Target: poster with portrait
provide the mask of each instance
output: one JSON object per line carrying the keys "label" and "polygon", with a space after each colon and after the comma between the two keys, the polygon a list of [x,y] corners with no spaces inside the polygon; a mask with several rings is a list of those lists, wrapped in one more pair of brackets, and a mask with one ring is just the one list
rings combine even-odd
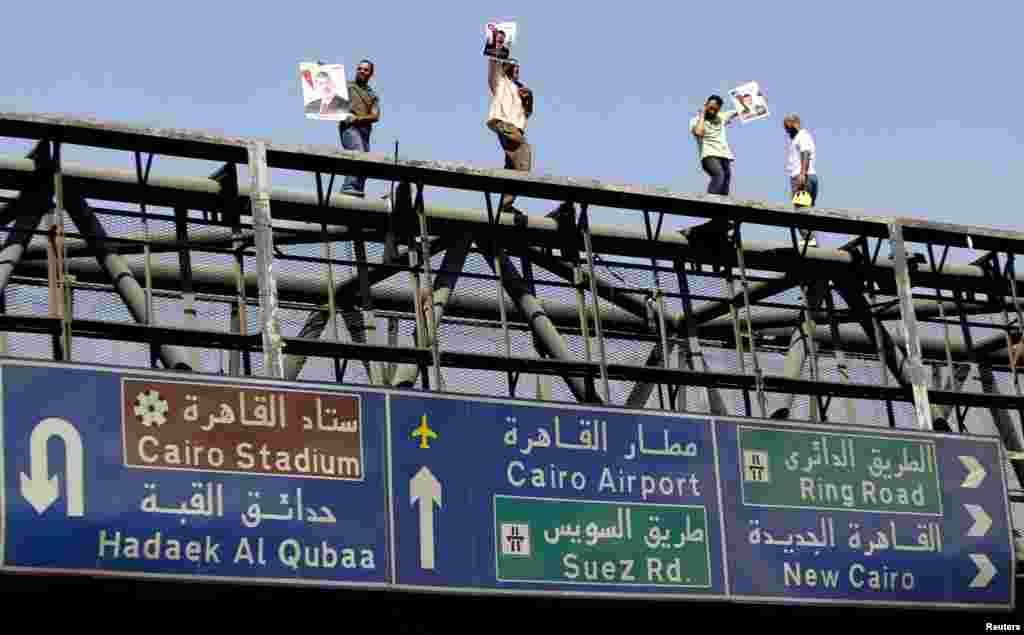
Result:
{"label": "poster with portrait", "polygon": [[338,121],[346,119],[350,113],[350,105],[344,64],[325,64],[302,62],[299,67],[305,117],[308,119]]}
{"label": "poster with portrait", "polygon": [[512,48],[517,38],[517,23],[509,21],[502,22],[492,21],[486,24],[484,28],[484,43],[483,56],[491,58],[513,61],[510,56]]}
{"label": "poster with portrait", "polygon": [[743,123],[764,119],[770,116],[769,108],[765,97],[756,81],[752,81],[739,86],[729,91],[740,120]]}

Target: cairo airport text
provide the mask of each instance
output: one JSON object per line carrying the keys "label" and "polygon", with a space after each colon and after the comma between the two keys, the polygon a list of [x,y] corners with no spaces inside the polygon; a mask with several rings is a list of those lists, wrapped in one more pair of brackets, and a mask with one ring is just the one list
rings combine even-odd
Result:
{"label": "cairo airport text", "polygon": [[279,564],[293,571],[311,571],[320,569],[343,570],[376,570],[375,549],[344,546],[324,541],[305,542],[290,537],[279,542],[261,537],[241,537],[237,543],[225,544],[206,536],[184,539],[158,531],[142,535],[134,535],[123,531],[100,529],[98,536],[98,559],[105,560],[165,562],[173,563],[182,562],[209,565],[230,564],[255,567]]}
{"label": "cairo airport text", "polygon": [[507,464],[506,471],[507,482],[514,487],[523,489],[571,491],[580,492],[590,491],[598,494],[639,495],[643,501],[656,496],[685,498],[702,496],[702,481],[693,474],[681,474],[669,476],[634,473],[618,468],[603,467],[597,477],[590,477],[582,471],[564,469],[552,463],[545,463],[532,465],[519,460],[512,460]]}
{"label": "cairo airport text", "polygon": [[266,444],[238,443],[230,452],[216,446],[205,446],[187,441],[172,443],[164,443],[152,436],[145,435],[140,438],[137,445],[138,456],[143,463],[154,466],[179,467],[205,469],[231,469],[329,476],[360,477],[360,461],[358,457],[328,455],[315,448],[304,448],[300,450],[287,450],[273,449]]}

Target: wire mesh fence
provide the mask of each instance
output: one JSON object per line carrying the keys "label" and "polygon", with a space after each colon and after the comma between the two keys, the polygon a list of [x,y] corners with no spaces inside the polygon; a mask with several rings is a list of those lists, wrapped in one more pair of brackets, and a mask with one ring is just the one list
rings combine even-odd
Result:
{"label": "wire mesh fence", "polygon": [[[671,261],[597,257],[594,272],[603,291],[596,299],[589,285],[563,277],[566,267],[545,267],[543,261],[512,251],[510,277],[522,278],[539,311],[528,315],[495,274],[495,262],[484,257],[494,247],[474,245],[456,282],[437,335],[439,350],[497,357],[556,357],[631,366],[657,364],[677,369],[691,368],[694,351],[687,352],[685,290],[693,314],[704,316],[697,339],[709,371],[733,375],[761,375],[866,385],[897,385],[897,379],[875,351],[870,333],[853,346],[845,336],[864,327],[842,293],[829,289],[830,302],[809,308],[807,289],[785,285],[748,306],[743,299],[781,274],[773,271],[702,268],[686,271],[684,290]],[[138,310],[109,277],[112,262],[131,271],[132,284],[152,294],[152,325],[250,335],[262,332],[257,279],[259,272],[248,225],[236,235],[224,216],[188,210],[185,224],[179,227],[173,208],[141,206],[90,198],[88,202],[109,241],[97,243],[87,227],[63,213],[72,279],[72,348],[67,358],[79,362],[146,368],[155,365],[151,344],[73,335],[76,319],[122,324],[137,322]],[[384,264],[384,245],[374,239],[361,246],[349,240],[327,240],[315,234],[323,228],[307,222],[305,239],[281,231],[273,265],[280,292],[278,319],[283,336],[397,347],[416,347],[416,286],[426,284],[415,272],[394,271],[373,284],[370,298],[361,297],[359,258],[364,249],[367,265]],[[763,416],[788,408],[788,419],[911,429],[917,427],[913,403],[766,393],[762,412],[758,390],[716,389],[729,416]],[[440,369],[445,392],[577,402],[572,383],[564,377],[447,367]],[[437,387],[433,370],[392,363],[311,354],[298,366],[296,356],[288,356],[298,374],[288,379],[361,385],[395,381],[403,372],[413,388]],[[4,311],[10,316],[49,316],[47,236],[34,235],[4,292]],[[614,380],[607,382],[610,404],[699,412],[708,410],[701,388]],[[1011,374],[997,371],[990,386],[975,363],[961,387],[950,383],[951,362],[943,347],[930,344],[923,361],[936,373],[935,387],[978,393],[1020,394]],[[265,376],[263,353],[186,347],[182,352],[195,372]],[[15,332],[3,333],[2,353],[15,357],[52,360],[56,352],[52,335]],[[920,320],[919,335],[930,342],[965,342],[958,315],[937,315],[948,323]],[[882,326],[896,338],[900,356],[908,354],[894,294],[867,294],[876,312],[890,311]],[[973,340],[1005,336],[1013,317],[998,311],[969,317]],[[973,434],[996,434],[988,409],[971,408],[962,423]],[[530,327],[538,320],[547,320],[558,329],[559,350],[548,351]],[[807,308],[818,317],[816,337],[792,336]],[[656,298],[661,292],[668,332],[660,338]],[[430,258],[431,279],[437,276],[445,257],[439,253]],[[605,400],[603,383],[598,375],[591,380],[598,397]],[[832,317],[840,322],[841,337],[831,338]],[[320,319],[333,302],[337,319]],[[9,205],[18,192],[0,192]],[[174,245],[181,231],[190,245]],[[8,241],[13,239],[8,227],[0,231]],[[141,244],[148,241],[151,254],[145,255]],[[596,320],[605,336],[598,341]],[[407,257],[394,264],[409,266]]]}

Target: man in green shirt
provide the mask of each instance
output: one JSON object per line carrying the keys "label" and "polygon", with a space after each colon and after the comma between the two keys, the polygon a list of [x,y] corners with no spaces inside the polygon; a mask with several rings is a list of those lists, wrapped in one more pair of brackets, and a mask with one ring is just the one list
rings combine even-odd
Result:
{"label": "man in green shirt", "polygon": [[[348,89],[351,115],[339,123],[340,140],[344,149],[365,152],[370,152],[370,141],[372,126],[380,121],[380,98],[369,83],[375,71],[373,61],[363,59],[357,67],[355,80],[348,82]],[[364,189],[366,178],[362,176],[348,175],[344,182],[342,193],[359,197],[365,197]]]}
{"label": "man in green shirt", "polygon": [[708,98],[702,111],[690,121],[689,129],[697,141],[698,158],[704,171],[709,175],[710,181],[707,192],[728,197],[731,183],[731,163],[735,158],[729,145],[725,127],[735,121],[738,113],[735,111],[721,112],[723,101],[719,95],[713,95]]}

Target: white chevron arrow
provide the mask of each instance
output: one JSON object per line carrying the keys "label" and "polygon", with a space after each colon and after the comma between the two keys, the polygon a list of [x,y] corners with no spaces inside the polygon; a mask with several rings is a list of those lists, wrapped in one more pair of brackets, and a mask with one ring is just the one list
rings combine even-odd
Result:
{"label": "white chevron arrow", "polygon": [[969,585],[970,588],[986,588],[998,572],[986,555],[980,554],[970,554],[970,557],[978,568],[979,572]]}
{"label": "white chevron arrow", "polygon": [[992,519],[984,510],[981,506],[972,504],[966,504],[964,505],[974,522],[966,535],[970,537],[984,537],[992,526]]}
{"label": "white chevron arrow", "polygon": [[988,474],[983,466],[972,456],[959,456],[958,458],[968,471],[968,475],[960,486],[964,488],[977,488]]}

